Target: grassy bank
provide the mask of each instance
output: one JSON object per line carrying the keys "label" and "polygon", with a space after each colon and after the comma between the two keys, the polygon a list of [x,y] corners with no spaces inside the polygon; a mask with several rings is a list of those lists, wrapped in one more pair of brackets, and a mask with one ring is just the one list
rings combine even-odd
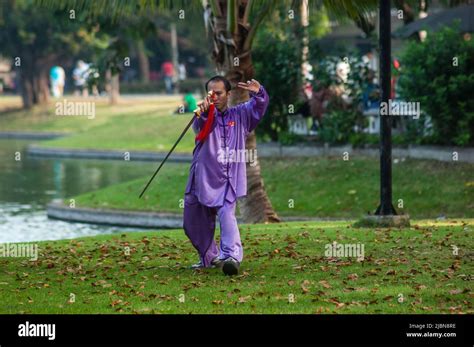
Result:
{"label": "grassy bank", "polygon": [[[274,207],[282,216],[344,217],[355,218],[377,208],[379,193],[379,165],[377,160],[368,158],[356,158],[346,161],[341,159],[305,158],[301,159],[290,158],[282,160],[261,159],[262,171],[266,189]],[[416,218],[432,218],[442,215],[450,217],[474,217],[474,164],[440,162],[423,160],[407,160],[393,165],[393,199],[398,211],[408,213]],[[109,208],[133,210],[181,212],[181,205],[190,165],[167,163],[142,199],[137,198],[152,173],[147,177],[115,185],[75,197],[77,207]]]}
{"label": "grassy bank", "polygon": [[[22,258],[0,258],[0,313],[461,313],[473,313],[472,288],[469,281],[473,272],[472,251],[472,234],[473,220],[459,221],[430,222],[416,221],[411,229],[395,230],[354,229],[342,222],[294,223],[271,225],[241,225],[245,256],[240,275],[232,278],[226,277],[217,269],[194,271],[187,268],[197,258],[182,230],[107,235],[70,240],[42,242],[38,244],[39,256],[35,262]],[[350,257],[327,257],[325,246],[335,241],[341,244],[364,244],[364,260]],[[454,255],[452,245],[458,246],[458,255]]]}
{"label": "grassy bank", "polygon": [[[128,151],[136,150],[167,151],[172,145],[190,119],[192,115],[171,115],[172,111],[181,103],[181,98],[177,96],[148,96],[143,98],[137,97],[123,98],[118,105],[110,106],[105,98],[96,99],[92,98],[86,99],[64,98],[68,101],[89,102],[94,103],[95,111],[94,117],[85,115],[67,116],[57,115],[54,101],[48,107],[36,107],[30,110],[14,109],[8,109],[8,105],[15,105],[10,98],[0,99],[1,106],[0,127],[1,131],[63,132],[71,134],[66,137],[49,141],[42,141],[41,145],[47,147],[59,147],[83,149],[112,149]],[[178,152],[191,152],[194,144],[192,131],[190,131],[176,150]]]}

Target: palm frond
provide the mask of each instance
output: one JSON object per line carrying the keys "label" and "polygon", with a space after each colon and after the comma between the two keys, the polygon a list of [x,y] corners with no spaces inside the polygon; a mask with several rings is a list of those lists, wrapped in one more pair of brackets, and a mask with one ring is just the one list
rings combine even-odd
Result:
{"label": "palm frond", "polygon": [[[322,0],[323,6],[329,11],[327,12],[331,14],[338,18],[350,17],[351,19],[355,19],[367,12],[373,11],[377,9],[379,4],[379,0]],[[321,1],[310,1],[310,4],[313,3],[321,2]]]}
{"label": "palm frond", "polygon": [[80,11],[90,17],[96,17],[100,15],[107,15],[116,20],[122,17],[127,17],[139,14],[151,13],[166,10],[172,10],[176,11],[183,8],[187,11],[193,11],[202,12],[202,5],[200,1],[173,0],[65,0],[61,1],[53,0],[35,0],[35,4],[53,9],[66,10],[71,10]]}

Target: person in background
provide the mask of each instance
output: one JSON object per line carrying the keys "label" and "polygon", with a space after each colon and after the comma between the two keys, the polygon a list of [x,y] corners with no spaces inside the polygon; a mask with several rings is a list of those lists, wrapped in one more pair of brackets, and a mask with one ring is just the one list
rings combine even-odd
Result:
{"label": "person in background", "polygon": [[64,92],[65,78],[65,73],[64,69],[60,66],[53,66],[50,71],[50,78],[52,95],[57,98],[58,97],[62,97]]}
{"label": "person in background", "polygon": [[78,95],[82,94],[83,97],[87,97],[88,95],[87,79],[89,74],[89,64],[88,64],[81,60],[79,60],[76,65],[76,66],[73,71],[73,76],[75,87],[76,87],[75,94]]}
{"label": "person in background", "polygon": [[363,86],[363,90],[362,97],[363,107],[364,111],[371,109],[376,109],[380,108],[380,89],[379,85],[375,83],[375,71],[369,70],[366,77],[366,80]]}
{"label": "person in background", "polygon": [[174,72],[174,67],[171,61],[166,61],[162,64],[161,71],[162,69],[163,78],[165,83],[166,93],[168,94],[172,94],[174,88],[173,84]]}
{"label": "person in background", "polygon": [[183,100],[183,104],[173,113],[189,113],[194,111],[197,107],[197,102],[194,96],[191,92],[189,88],[184,88],[183,93],[184,91]]}
{"label": "person in background", "polygon": [[187,74],[186,67],[184,63],[180,63],[178,66],[178,70],[179,80],[180,82],[185,80],[187,76]]}

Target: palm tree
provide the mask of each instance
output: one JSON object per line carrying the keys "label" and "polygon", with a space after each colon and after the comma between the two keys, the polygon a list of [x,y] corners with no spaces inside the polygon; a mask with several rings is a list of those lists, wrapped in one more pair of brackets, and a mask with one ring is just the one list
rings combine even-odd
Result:
{"label": "palm tree", "polygon": [[[265,18],[277,4],[278,0],[208,0],[196,1],[144,0],[139,2],[120,0],[115,1],[99,0],[69,0],[59,3],[52,0],[40,0],[40,2],[53,7],[76,8],[94,15],[106,13],[115,18],[141,11],[168,9],[180,10],[185,8],[190,10],[203,9],[206,29],[210,37],[211,44],[212,58],[215,63],[217,72],[225,76],[234,86],[239,82],[255,78],[251,54],[253,41]],[[273,208],[264,188],[260,166],[258,160],[256,165],[247,165],[247,177],[248,195],[240,203],[240,210],[244,221],[248,223],[267,222],[279,222],[280,220]],[[309,2],[309,10],[318,10],[323,6],[334,15],[347,16],[355,20],[362,12],[375,8],[378,0],[316,0]],[[230,106],[246,101],[249,97],[247,91],[237,88],[231,93]],[[250,151],[256,151],[256,137],[254,131],[247,137],[246,148]],[[286,1],[289,7],[299,10],[305,0]]]}
{"label": "palm tree", "polygon": [[[225,76],[234,85],[241,81],[246,81],[255,77],[251,54],[253,40],[264,19],[275,7],[277,1],[233,0],[203,0],[206,23],[206,28],[210,28],[213,44],[212,58],[216,64],[218,71]],[[273,208],[264,188],[260,166],[257,160],[257,165],[247,165],[247,175],[248,195],[241,201],[240,210],[244,221],[248,223],[265,222],[276,222],[280,220]],[[313,1],[311,4],[313,9],[320,9],[323,4],[336,14],[344,14],[356,18],[360,9],[365,10],[375,5],[377,1]],[[244,90],[238,88],[232,91],[230,102],[231,106],[248,100],[248,93]],[[307,0],[286,1],[290,7],[309,15],[304,9],[308,4]],[[255,133],[253,132],[247,137],[246,148],[250,151],[256,151],[256,140]],[[307,52],[303,52],[303,58],[307,58]],[[308,43],[304,41],[303,50]],[[249,18],[253,18],[252,23]]]}

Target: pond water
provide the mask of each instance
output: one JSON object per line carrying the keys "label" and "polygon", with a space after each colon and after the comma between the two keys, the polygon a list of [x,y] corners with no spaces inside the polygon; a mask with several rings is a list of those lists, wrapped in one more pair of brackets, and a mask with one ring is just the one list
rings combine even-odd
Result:
{"label": "pond water", "polygon": [[0,243],[15,242],[64,239],[101,234],[119,233],[137,229],[80,223],[72,223],[49,219],[46,214],[46,205],[54,199],[61,199],[94,190],[113,184],[145,176],[150,176],[156,168],[156,163],[144,162],[135,162],[105,160],[69,159],[58,158],[50,159],[27,156],[26,147],[34,141],[7,139],[0,139]]}

